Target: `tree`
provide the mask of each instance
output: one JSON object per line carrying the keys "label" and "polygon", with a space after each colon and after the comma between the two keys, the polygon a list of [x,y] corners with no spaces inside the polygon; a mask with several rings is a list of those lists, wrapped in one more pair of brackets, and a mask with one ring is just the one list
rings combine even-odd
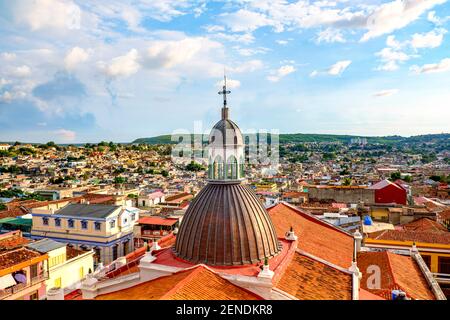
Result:
{"label": "tree", "polygon": [[346,178],[344,179],[342,184],[345,186],[350,186],[352,184],[352,180],[350,178]]}
{"label": "tree", "polygon": [[396,172],[391,173],[390,180],[393,181],[400,179],[401,179],[401,173],[398,171]]}
{"label": "tree", "polygon": [[8,209],[7,208],[7,206],[2,202],[0,202],[0,211]]}
{"label": "tree", "polygon": [[114,178],[114,183],[117,184],[121,184],[126,183],[126,178],[122,177],[118,177],[120,176]]}
{"label": "tree", "polygon": [[190,162],[192,163],[190,163],[186,166],[186,170],[191,171],[197,172],[200,171],[207,169],[200,164],[193,161]]}
{"label": "tree", "polygon": [[168,177],[169,175],[168,171],[164,170],[163,171],[162,169],[161,174],[163,177]]}

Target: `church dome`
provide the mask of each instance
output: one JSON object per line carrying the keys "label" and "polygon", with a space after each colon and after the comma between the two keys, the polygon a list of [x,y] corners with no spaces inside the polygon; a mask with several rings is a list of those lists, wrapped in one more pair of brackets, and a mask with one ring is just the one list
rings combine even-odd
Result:
{"label": "church dome", "polygon": [[210,183],[204,187],[190,205],[185,214],[176,238],[175,251],[177,256],[190,262],[221,266],[250,264],[262,261],[279,253],[280,247],[274,227],[267,212],[252,189],[246,185],[239,182],[218,182]]}
{"label": "church dome", "polygon": [[219,145],[230,145],[243,146],[244,142],[243,137],[241,131],[236,123],[229,119],[225,118],[217,122],[212,129],[209,138],[209,143],[212,145],[216,144]]}

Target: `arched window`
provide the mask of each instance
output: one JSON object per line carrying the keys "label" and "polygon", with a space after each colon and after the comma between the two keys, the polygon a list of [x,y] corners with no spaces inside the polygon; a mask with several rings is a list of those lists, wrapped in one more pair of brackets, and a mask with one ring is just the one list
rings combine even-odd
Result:
{"label": "arched window", "polygon": [[235,156],[231,156],[228,158],[227,165],[227,179],[237,179],[238,177],[238,175],[237,160]]}
{"label": "arched window", "polygon": [[214,161],[213,168],[213,179],[223,179],[223,162],[221,157],[219,156],[217,156]]}

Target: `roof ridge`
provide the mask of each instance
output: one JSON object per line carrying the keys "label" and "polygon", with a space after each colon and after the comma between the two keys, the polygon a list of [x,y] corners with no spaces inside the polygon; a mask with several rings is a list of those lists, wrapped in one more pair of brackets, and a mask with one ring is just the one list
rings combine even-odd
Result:
{"label": "roof ridge", "polygon": [[[200,264],[190,268],[175,273],[170,276],[184,272],[190,272],[188,275],[178,282],[175,286],[160,297],[159,300],[165,300],[165,297],[167,297],[174,293],[175,293],[186,283],[190,280],[196,275],[200,273],[203,270],[207,268],[203,267],[205,266]],[[160,278],[155,278],[158,279]]]}
{"label": "roof ridge", "polygon": [[314,221],[320,224],[330,228],[341,233],[350,237],[353,238],[353,235],[346,231],[337,227],[330,223],[324,220],[318,218],[311,213],[307,211],[304,211],[286,202],[282,201],[281,201],[277,204],[283,204],[288,207],[310,218]]}
{"label": "roof ridge", "polygon": [[326,265],[339,271],[350,275],[352,273],[351,271],[339,266],[335,264],[320,258],[307,252],[297,248],[295,251],[297,253],[304,256],[317,261],[318,262]]}

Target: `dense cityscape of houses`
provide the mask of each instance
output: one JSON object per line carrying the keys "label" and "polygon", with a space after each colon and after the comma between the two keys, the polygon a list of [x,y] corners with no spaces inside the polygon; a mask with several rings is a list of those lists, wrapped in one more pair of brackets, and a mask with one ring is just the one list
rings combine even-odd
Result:
{"label": "dense cityscape of houses", "polygon": [[[245,177],[261,204],[269,213],[282,246],[277,257],[250,266],[240,272],[207,265],[192,265],[169,256],[186,212],[195,198],[211,178],[211,172],[202,166],[171,162],[169,145],[124,145],[103,142],[81,146],[58,146],[51,142],[42,145],[30,144],[0,144],[0,299],[171,299],[183,292],[185,299],[217,298],[244,299],[389,299],[399,296],[409,299],[443,299],[450,294],[450,179],[449,150],[438,151],[433,159],[424,159],[423,155],[393,149],[380,153],[381,146],[367,144],[365,139],[352,140],[350,144],[305,143],[281,145],[280,162],[277,166],[249,165],[245,166]],[[213,288],[203,295],[189,290],[192,284],[206,279],[217,282],[222,288],[233,287],[227,297],[223,289]],[[376,288],[369,286],[372,265],[380,267],[380,286]],[[184,284],[178,293],[169,290],[176,283]],[[306,281],[301,287],[294,285],[299,281]]]}

